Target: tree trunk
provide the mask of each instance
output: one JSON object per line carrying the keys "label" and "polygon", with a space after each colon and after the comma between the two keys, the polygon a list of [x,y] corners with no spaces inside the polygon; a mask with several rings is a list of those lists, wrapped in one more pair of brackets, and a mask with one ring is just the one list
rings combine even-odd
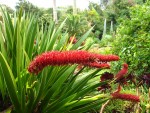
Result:
{"label": "tree trunk", "polygon": [[76,1],[77,0],[73,0],[73,15],[76,15],[77,14]]}
{"label": "tree trunk", "polygon": [[53,0],[53,19],[57,24],[58,19],[57,18],[57,9],[56,4],[56,0]]}

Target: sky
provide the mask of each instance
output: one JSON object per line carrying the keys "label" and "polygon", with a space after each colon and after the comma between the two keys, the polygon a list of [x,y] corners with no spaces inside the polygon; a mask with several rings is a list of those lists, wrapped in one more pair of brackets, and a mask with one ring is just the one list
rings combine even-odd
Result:
{"label": "sky", "polygon": [[[52,7],[53,0],[26,0],[37,6],[43,8],[48,8]],[[96,3],[99,3],[100,0],[77,0],[77,3],[76,4],[78,8],[83,9],[87,8],[89,3],[89,1]],[[13,9],[15,9],[16,3],[19,1],[17,0],[0,0],[0,4],[4,4],[12,8]],[[68,6],[73,4],[73,0],[56,0],[57,7],[58,6]]]}

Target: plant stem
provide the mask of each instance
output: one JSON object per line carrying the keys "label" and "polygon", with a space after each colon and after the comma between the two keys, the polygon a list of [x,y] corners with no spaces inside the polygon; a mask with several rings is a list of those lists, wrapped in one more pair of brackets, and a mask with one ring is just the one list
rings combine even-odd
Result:
{"label": "plant stem", "polygon": [[99,113],[103,113],[104,109],[106,106],[110,101],[111,100],[109,100],[105,102],[102,106]]}

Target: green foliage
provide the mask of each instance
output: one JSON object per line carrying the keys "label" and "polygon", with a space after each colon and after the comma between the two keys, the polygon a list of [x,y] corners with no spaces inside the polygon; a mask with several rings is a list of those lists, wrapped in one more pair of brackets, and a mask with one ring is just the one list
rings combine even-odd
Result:
{"label": "green foliage", "polygon": [[98,4],[91,2],[90,1],[88,8],[90,9],[88,10],[93,10],[93,7],[99,15],[103,15],[103,12],[101,8]]}
{"label": "green foliage", "polygon": [[150,92],[150,89],[147,89],[147,87],[145,85],[140,87],[139,86],[140,92],[142,95],[141,97],[143,101],[141,103],[141,112],[144,112],[142,113],[146,112],[146,113],[150,112],[150,103],[149,105],[150,101],[150,94],[149,96]]}
{"label": "green foliage", "polygon": [[122,59],[123,60],[128,63],[130,68],[129,73],[132,73],[138,76],[139,76],[145,73],[150,73],[149,66],[150,68],[150,57],[149,59],[150,53],[150,31],[150,21],[149,23],[150,17],[150,9],[149,4],[146,4],[142,5],[137,5],[131,8],[130,11],[130,18],[125,18],[127,19],[123,20],[118,29],[117,32],[116,40],[115,40],[113,48],[113,53],[118,54]]}
{"label": "green foliage", "polygon": [[105,35],[105,37],[103,37],[100,43],[100,46],[103,47],[108,46],[112,46],[112,42],[114,39],[115,38],[110,35]]}
{"label": "green foliage", "polygon": [[49,25],[51,20],[52,20],[52,9],[50,8],[46,10],[44,9],[40,9],[41,14],[38,14],[39,18],[38,16],[38,22],[40,27],[44,26],[45,27]]}
{"label": "green foliage", "polygon": [[39,9],[38,7],[33,5],[33,4],[28,1],[24,0],[19,0],[19,1],[16,6],[16,8],[18,11],[21,7],[23,10],[24,11],[27,13],[36,13],[40,10]]}
{"label": "green foliage", "polygon": [[112,113],[110,112],[119,113],[134,113],[134,106],[135,106],[132,102],[124,101],[117,99],[119,100],[111,100],[107,105],[104,111],[104,113]]}
{"label": "green foliage", "polygon": [[131,2],[131,3],[127,0],[115,0],[110,4],[109,4],[103,12],[104,16],[107,20],[107,29],[110,29],[110,24],[112,20],[114,27],[114,31],[116,31],[116,29],[121,20],[119,19],[123,19],[123,20],[129,17],[129,7],[133,6],[134,4],[134,2]]}
{"label": "green foliage", "polygon": [[102,16],[102,13],[98,13],[98,11],[93,8],[92,9],[88,11],[86,16],[87,16],[88,21],[92,27],[93,25],[94,27],[94,28],[92,32],[93,32],[93,36],[100,39],[102,38],[103,30],[103,26],[104,20]]}

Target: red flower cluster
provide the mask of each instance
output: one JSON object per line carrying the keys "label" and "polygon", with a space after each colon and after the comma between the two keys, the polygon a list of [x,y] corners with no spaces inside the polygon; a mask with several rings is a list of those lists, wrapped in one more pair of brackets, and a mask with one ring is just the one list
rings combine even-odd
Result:
{"label": "red flower cluster", "polygon": [[[103,67],[108,68],[109,66],[106,62],[114,61],[119,60],[119,57],[115,55],[101,55],[80,50],[74,50],[70,51],[66,51],[62,52],[58,51],[54,51],[46,52],[36,57],[30,64],[28,68],[28,70],[30,73],[34,73],[36,74],[40,72],[43,68],[50,65],[54,66],[55,65],[61,65],[76,64],[74,63],[79,64],[81,64],[86,65],[92,67],[101,68]],[[105,63],[102,63],[103,62]]]}
{"label": "red flower cluster", "polygon": [[135,102],[140,102],[140,100],[139,96],[131,94],[115,93],[117,92],[111,94],[113,98],[114,99],[118,99],[130,101]]}
{"label": "red flower cluster", "polygon": [[123,68],[117,73],[115,77],[116,79],[116,81],[118,81],[122,79],[123,77],[124,79],[124,77],[128,72],[128,64],[124,63],[123,66]]}
{"label": "red flower cluster", "polygon": [[[100,78],[100,82],[107,80],[111,80],[115,77],[114,76],[112,73],[106,72],[102,74]],[[107,83],[103,85],[99,87],[98,86],[98,91],[108,89],[112,87]]]}

